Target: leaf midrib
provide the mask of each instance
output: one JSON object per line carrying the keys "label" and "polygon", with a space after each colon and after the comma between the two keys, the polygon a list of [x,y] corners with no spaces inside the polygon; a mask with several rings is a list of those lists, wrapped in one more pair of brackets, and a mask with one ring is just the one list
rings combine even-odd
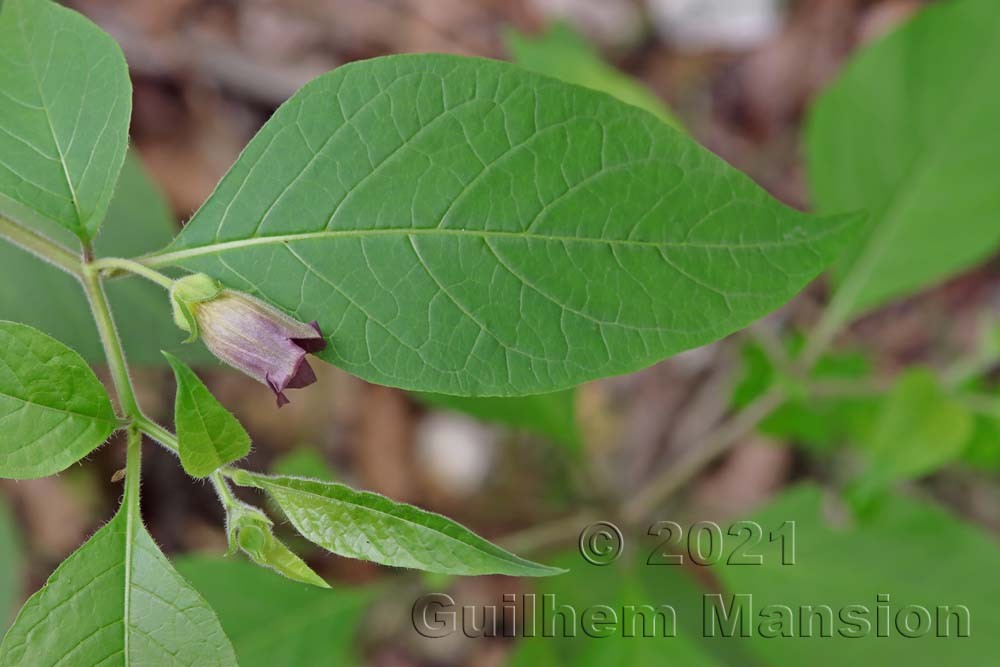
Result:
{"label": "leaf midrib", "polygon": [[[409,519],[375,508],[355,502],[346,501],[341,499],[335,499],[328,496],[299,488],[276,483],[269,480],[258,480],[266,486],[276,486],[282,489],[330,502],[335,502],[354,507],[385,516],[411,525],[424,530],[431,530],[435,533],[444,537],[465,547],[470,547],[483,554],[495,556],[478,545],[470,544],[436,529],[417,523]],[[545,566],[536,565],[526,561],[524,562],[517,556],[498,548],[508,563],[539,570],[546,569]],[[344,487],[353,492],[349,487]],[[510,560],[512,556],[515,560]]]}
{"label": "leaf midrib", "polygon": [[[511,231],[427,228],[395,228],[360,230],[327,230],[263,236],[191,247],[186,249],[163,252],[147,256],[141,261],[148,266],[159,266],[176,264],[190,258],[221,253],[261,245],[276,245],[308,240],[332,238],[348,239],[387,236],[447,236],[481,238],[503,238],[544,242],[581,243],[603,245],[710,250],[758,249],[792,247],[812,244],[826,237],[837,233],[844,227],[855,223],[855,218],[845,218],[837,224],[825,227],[822,232],[805,237],[786,241],[766,241],[750,243],[708,243],[665,241],[646,241],[630,239],[608,239],[596,237],[580,237]],[[818,229],[820,220],[815,223]]]}
{"label": "leaf midrib", "polygon": [[60,414],[67,414],[73,416],[81,417],[93,421],[106,423],[112,425],[116,425],[116,420],[113,418],[102,417],[71,410],[54,407],[43,404],[1,391],[0,392],[0,397],[7,398],[29,405]]}
{"label": "leaf midrib", "polygon": [[[67,161],[62,147],[58,139],[51,119],[50,108],[42,88],[42,79],[39,74],[33,57],[29,56],[27,60],[31,69],[41,105],[41,110],[44,116],[54,145],[59,156],[59,161],[65,181],[67,185],[76,215],[77,223],[75,232],[80,235],[86,235],[86,227],[75,187],[69,174]],[[25,29],[23,11],[18,15],[17,26],[25,47],[25,51],[28,52],[28,41],[29,37]]]}

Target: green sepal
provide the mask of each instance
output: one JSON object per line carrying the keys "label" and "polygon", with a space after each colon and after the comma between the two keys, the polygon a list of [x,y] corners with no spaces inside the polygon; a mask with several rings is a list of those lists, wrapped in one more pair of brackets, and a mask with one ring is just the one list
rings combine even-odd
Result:
{"label": "green sepal", "polygon": [[192,274],[175,281],[170,291],[170,297],[174,322],[182,330],[191,334],[185,342],[194,342],[199,337],[198,326],[192,307],[198,303],[209,301],[217,297],[223,290],[222,285],[210,277],[204,274]]}

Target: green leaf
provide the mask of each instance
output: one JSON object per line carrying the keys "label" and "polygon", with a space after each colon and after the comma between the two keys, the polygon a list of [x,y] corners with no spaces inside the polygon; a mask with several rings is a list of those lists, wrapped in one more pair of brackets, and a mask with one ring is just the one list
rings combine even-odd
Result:
{"label": "green leaf", "polygon": [[576,389],[570,389],[559,392],[521,397],[493,398],[485,397],[464,397],[423,393],[416,394],[420,400],[432,406],[461,412],[486,422],[496,423],[549,437],[554,441],[577,451],[580,447],[580,437],[575,418]]}
{"label": "green leaf", "polygon": [[869,468],[859,482],[860,500],[895,481],[919,478],[934,471],[958,457],[968,442],[973,426],[973,416],[958,400],[950,396],[940,385],[934,374],[926,369],[913,368],[900,377],[885,401],[869,441],[860,443],[869,458]]}
{"label": "green leaf", "polygon": [[[5,318],[29,324],[53,336],[77,351],[91,363],[104,363],[104,354],[89,309],[78,282],[65,273],[0,239],[0,311]],[[153,184],[135,155],[130,153],[124,164],[115,194],[95,245],[97,255],[127,257],[150,251],[169,243],[178,228],[162,195]],[[181,345],[184,337],[172,322],[168,297],[163,289],[143,279],[131,277],[107,281],[106,290],[114,312],[122,314],[117,323],[130,362],[134,365],[162,365],[164,361],[160,351],[167,349],[190,363],[202,363],[214,359],[201,345]],[[62,242],[72,242],[65,231]]]}
{"label": "green leaf", "polygon": [[19,598],[22,584],[22,575],[23,561],[21,541],[15,521],[6,502],[0,496],[0,628],[5,630]]}
{"label": "green leaf", "polygon": [[[751,517],[768,532],[791,520],[796,523],[795,565],[782,565],[782,541],[765,539],[751,551],[763,555],[763,566],[722,565],[713,569],[724,586],[727,605],[734,593],[752,596],[752,611],[748,618],[753,639],[745,643],[759,658],[756,664],[840,667],[847,665],[904,665],[915,667],[989,664],[1000,651],[1000,634],[983,630],[1000,624],[996,601],[1000,586],[991,574],[1000,560],[1000,549],[992,537],[931,504],[892,496],[866,523],[850,524],[833,518],[819,488],[805,485],[785,492],[770,506]],[[792,608],[795,637],[760,638],[759,625],[767,605],[784,605]],[[912,604],[928,609],[935,625],[927,636],[914,639],[903,637],[897,629],[898,614]],[[835,615],[831,638],[820,638],[818,623],[812,638],[801,637],[800,610],[805,606],[830,606]],[[938,606],[966,605],[971,617],[971,636],[958,639],[956,619],[951,617],[951,637],[937,637],[935,631],[947,629],[938,620]],[[862,605],[871,631],[859,638],[844,637],[839,630],[852,631],[838,613],[851,605]],[[879,606],[888,606],[887,637],[877,637]],[[877,601],[880,594],[889,596],[887,604]]]}
{"label": "green leaf", "polygon": [[139,521],[124,508],[111,521],[57,568],[44,587],[28,600],[0,646],[0,663],[3,667],[19,665],[184,665],[194,667],[237,665],[234,652],[215,615],[201,596],[175,571]]}
{"label": "green leaf", "polygon": [[354,651],[355,637],[365,609],[373,596],[368,590],[339,587],[333,591],[300,585],[246,563],[187,557],[177,561],[177,569],[197,587],[216,610],[227,634],[233,641],[241,667],[310,667],[314,665],[335,665],[346,667],[363,664]]}
{"label": "green leaf", "polygon": [[664,122],[681,130],[681,125],[661,99],[651,92],[646,86],[606,63],[595,48],[567,24],[557,23],[550,26],[546,33],[534,39],[510,29],[505,36],[506,45],[517,64],[541,74],[610,94],[627,103],[653,113]]}
{"label": "green leaf", "polygon": [[[817,450],[827,450],[836,445],[868,433],[881,407],[881,395],[836,396],[803,396],[790,392],[791,396],[758,424],[758,430],[765,435],[807,446]],[[750,342],[743,347],[741,375],[734,389],[732,401],[734,408],[744,407],[779,383],[789,387],[799,380],[782,377],[781,371],[775,368],[763,347],[755,342]],[[809,380],[864,383],[871,375],[870,363],[864,355],[856,352],[827,354],[819,359],[809,374]],[[788,342],[788,357],[793,361],[802,350],[804,339],[796,334]]]}
{"label": "green leaf", "polygon": [[993,253],[1000,241],[1000,228],[996,218],[1000,197],[993,174],[1000,145],[1000,90],[993,82],[995,69],[1000,63],[1000,15],[993,0],[962,0],[931,5],[907,25],[859,53],[814,107],[808,124],[807,141],[810,178],[817,208],[821,213],[865,209],[871,213],[869,229],[835,268],[845,317],[877,306],[893,298],[908,295],[978,263]]}
{"label": "green leaf", "polygon": [[965,446],[962,457],[965,462],[977,468],[991,471],[1000,469],[1000,414],[995,417],[980,415],[975,415],[971,436]]}
{"label": "green leaf", "polygon": [[[645,561],[655,546],[655,542],[639,546],[620,561],[606,567],[594,567],[582,560],[578,552],[568,553],[556,560],[572,571],[565,576],[541,581],[534,591],[535,598],[518,597],[525,602],[523,627],[532,627],[537,634],[520,639],[511,659],[510,667],[603,667],[622,665],[641,667],[711,667],[717,665],[744,665],[752,664],[740,659],[734,641],[725,647],[710,646],[696,624],[700,621],[702,592],[681,568],[649,566]],[[608,636],[594,637],[584,614],[602,607],[610,610],[609,623],[602,628]],[[568,627],[563,619],[549,610],[571,608],[573,615]],[[474,600],[455,599],[458,609]],[[629,544],[639,543],[637,536],[628,536]],[[725,657],[715,654],[721,649],[728,653]]]}
{"label": "green leaf", "polygon": [[258,565],[270,568],[292,580],[322,588],[329,588],[328,584],[308,566],[305,562],[274,536],[269,527],[255,526],[250,526],[240,532],[240,547]]}
{"label": "green leaf", "polygon": [[241,503],[227,508],[227,527],[230,543],[230,556],[238,548],[248,555],[257,565],[269,568],[293,580],[327,589],[329,585],[300,558],[272,534],[272,521],[258,509]]}
{"label": "green leaf", "polygon": [[26,325],[0,321],[0,425],[4,431],[0,443],[0,477],[22,479],[43,477],[62,471],[101,445],[117,427],[118,423],[108,396],[102,384],[79,355],[54,339]]}
{"label": "green leaf", "polygon": [[107,210],[126,151],[131,110],[131,86],[124,57],[117,43],[82,15],[47,0],[5,0],[0,11],[0,213],[25,222],[52,221],[69,230],[85,242],[93,238]]}
{"label": "green leaf", "polygon": [[169,249],[144,261],[151,266],[180,265],[268,299],[303,321],[317,320],[331,344],[319,356],[369,381],[415,390],[456,395],[521,395],[562,390],[597,377],[629,372],[731,333],[788,301],[836,257],[855,229],[855,219],[819,220],[786,208],[712,154],[643,111],[596,92],[545,78],[507,63],[442,55],[391,56],[344,66],[311,82],[277,111]]}
{"label": "green leaf", "polygon": [[314,543],[340,556],[368,560],[389,566],[418,569],[446,574],[469,575],[502,574],[513,576],[550,576],[563,571],[523,559],[492,544],[448,518],[408,505],[396,503],[378,494],[356,491],[344,485],[290,477],[271,477],[240,470],[232,478],[238,484],[265,489],[300,533]]}
{"label": "green leaf", "polygon": [[175,419],[181,464],[188,474],[197,478],[207,477],[220,468],[248,455],[251,448],[250,436],[233,414],[220,404],[194,372],[174,356],[164,351],[164,355],[174,371],[177,387],[175,406]]}

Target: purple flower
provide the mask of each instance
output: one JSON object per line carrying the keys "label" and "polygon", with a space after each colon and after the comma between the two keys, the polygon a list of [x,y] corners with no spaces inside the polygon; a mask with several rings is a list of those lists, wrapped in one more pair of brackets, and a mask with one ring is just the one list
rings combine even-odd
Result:
{"label": "purple flower", "polygon": [[[326,348],[326,342],[317,323],[302,323],[260,300],[243,293],[219,288],[213,292],[205,289],[198,298],[185,298],[185,293],[192,291],[183,287],[174,293],[175,311],[180,310],[178,324],[196,336],[201,337],[210,351],[222,361],[270,387],[276,396],[279,407],[290,402],[283,392],[287,389],[304,387],[316,382],[316,377],[305,356]],[[200,289],[207,283],[193,283]],[[190,276],[203,281],[206,277]]]}

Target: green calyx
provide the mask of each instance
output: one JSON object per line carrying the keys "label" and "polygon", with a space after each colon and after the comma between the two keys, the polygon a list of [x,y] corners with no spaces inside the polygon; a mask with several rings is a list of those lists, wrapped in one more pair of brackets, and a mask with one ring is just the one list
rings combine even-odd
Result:
{"label": "green calyx", "polygon": [[192,342],[196,340],[199,334],[197,321],[194,312],[194,305],[213,300],[223,292],[222,285],[210,277],[204,274],[192,274],[175,281],[170,290],[170,297],[174,322],[181,329],[189,333],[189,338],[184,342]]}

